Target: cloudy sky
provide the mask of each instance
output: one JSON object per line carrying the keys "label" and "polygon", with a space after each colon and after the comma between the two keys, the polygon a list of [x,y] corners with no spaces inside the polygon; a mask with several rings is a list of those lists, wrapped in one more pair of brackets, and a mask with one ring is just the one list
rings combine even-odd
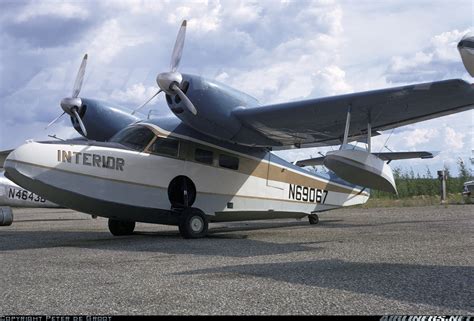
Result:
{"label": "cloudy sky", "polygon": [[[219,80],[253,95],[263,104],[318,97],[453,78],[460,78],[473,82],[463,67],[456,46],[461,37],[473,28],[474,6],[472,0],[436,1],[431,0],[405,1],[333,1],[329,0],[313,1],[175,1],[35,1],[29,2],[0,0],[0,150],[17,147],[27,139],[45,139],[49,133],[64,138],[77,136],[67,116],[46,131],[45,126],[62,112],[59,105],[61,98],[70,96],[76,73],[84,53],[90,54],[83,88],[80,96],[108,100],[132,108],[140,104],[155,92],[155,75],[169,68],[170,55],[181,20],[188,19],[186,41],[180,71]],[[432,173],[446,165],[456,174],[459,158],[469,163],[473,141],[474,112],[469,111],[388,131],[374,139],[374,151],[382,150],[384,145],[394,151],[417,150],[440,150],[440,155],[432,160],[399,161],[393,165],[424,174],[428,166]],[[318,150],[306,149],[280,153],[285,159],[294,160],[317,155]],[[148,106],[156,116],[170,113],[161,96]]]}

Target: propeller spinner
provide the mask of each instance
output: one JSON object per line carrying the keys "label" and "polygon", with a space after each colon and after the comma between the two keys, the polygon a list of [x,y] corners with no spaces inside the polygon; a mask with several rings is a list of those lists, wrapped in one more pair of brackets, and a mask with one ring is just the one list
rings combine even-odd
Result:
{"label": "propeller spinner", "polygon": [[88,55],[86,53],[83,58],[82,62],[79,68],[73,88],[72,95],[71,97],[67,97],[62,99],[60,103],[61,108],[63,109],[63,113],[57,117],[47,125],[45,129],[49,128],[53,124],[62,117],[66,113],[77,120],[84,136],[87,136],[87,132],[79,114],[82,108],[82,100],[78,96],[81,90],[85,72],[85,67],[86,69]]}
{"label": "propeller spinner", "polygon": [[159,89],[152,97],[133,111],[132,115],[149,103],[149,102],[161,92],[164,92],[170,95],[178,95],[181,99],[185,106],[192,114],[197,115],[197,110],[193,104],[181,89],[180,86],[182,82],[182,75],[177,71],[182,55],[184,44],[186,29],[186,20],[184,20],[181,25],[180,29],[178,33],[171,57],[170,67],[170,71],[158,74],[156,79]]}

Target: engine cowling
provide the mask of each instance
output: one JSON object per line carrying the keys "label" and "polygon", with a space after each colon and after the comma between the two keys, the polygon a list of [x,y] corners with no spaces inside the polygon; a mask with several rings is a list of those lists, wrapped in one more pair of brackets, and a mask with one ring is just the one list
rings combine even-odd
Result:
{"label": "engine cowling", "polygon": [[201,132],[218,139],[251,146],[263,146],[275,144],[273,142],[257,132],[251,129],[243,127],[240,121],[234,116],[233,111],[238,109],[250,107],[255,107],[259,105],[258,101],[254,98],[244,93],[218,82],[209,80],[198,76],[183,74],[183,80],[180,87],[197,109],[197,115],[193,114],[186,109],[178,95],[166,95],[166,100],[172,112],[185,123],[191,127]]}
{"label": "engine cowling", "polygon": [[144,116],[140,114],[136,116],[131,114],[132,110],[112,104],[107,102],[85,98],[81,98],[82,102],[82,105],[78,112],[87,130],[87,137],[83,134],[79,124],[75,118],[71,116],[71,121],[75,129],[83,136],[89,139],[99,141],[107,141],[116,133],[120,130],[144,117]]}

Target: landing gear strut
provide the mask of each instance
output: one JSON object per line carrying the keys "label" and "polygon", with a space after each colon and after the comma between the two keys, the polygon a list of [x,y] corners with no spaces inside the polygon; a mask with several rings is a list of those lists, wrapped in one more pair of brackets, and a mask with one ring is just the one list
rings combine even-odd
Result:
{"label": "landing gear strut", "polygon": [[320,223],[319,222],[319,218],[317,214],[311,214],[309,215],[308,216],[309,222],[311,225],[316,224]]}
{"label": "landing gear strut", "polygon": [[197,208],[184,208],[180,214],[179,231],[183,238],[190,239],[201,238],[206,236],[208,231],[208,225],[209,221],[205,214]]}
{"label": "landing gear strut", "polygon": [[133,233],[135,226],[135,222],[131,221],[126,221],[111,219],[109,217],[108,223],[109,231],[115,236],[131,235]]}

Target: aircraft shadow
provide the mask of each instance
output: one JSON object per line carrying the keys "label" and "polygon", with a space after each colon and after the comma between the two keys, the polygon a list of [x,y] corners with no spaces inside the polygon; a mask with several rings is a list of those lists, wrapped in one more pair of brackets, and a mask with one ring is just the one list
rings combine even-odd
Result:
{"label": "aircraft shadow", "polygon": [[367,263],[351,262],[335,259],[324,260],[280,263],[271,263],[228,266],[224,267],[204,269],[181,273],[175,273],[175,275],[228,274],[259,277],[296,284],[349,291],[356,293],[375,295],[391,299],[419,304],[425,304],[463,310],[470,310],[474,308],[472,301],[474,294],[469,282],[474,274],[474,267],[466,266],[436,266],[409,264],[383,263]]}
{"label": "aircraft shadow", "polygon": [[189,240],[182,239],[178,231],[171,230],[156,232],[138,232],[133,235],[117,237],[112,236],[109,232],[67,231],[18,231],[0,232],[0,252],[31,249],[40,249],[65,247],[95,249],[115,251],[146,252],[152,252],[170,254],[184,254],[208,256],[249,257],[290,253],[301,251],[310,252],[319,250],[317,244],[326,242],[296,243],[274,243],[248,239],[246,234],[210,233],[208,238]]}
{"label": "aircraft shadow", "polygon": [[47,221],[55,222],[68,221],[72,221],[91,220],[88,218],[80,218],[70,219],[62,218],[58,218],[56,219],[29,219],[19,220],[15,219],[13,224],[27,223],[32,222],[49,222]]}

